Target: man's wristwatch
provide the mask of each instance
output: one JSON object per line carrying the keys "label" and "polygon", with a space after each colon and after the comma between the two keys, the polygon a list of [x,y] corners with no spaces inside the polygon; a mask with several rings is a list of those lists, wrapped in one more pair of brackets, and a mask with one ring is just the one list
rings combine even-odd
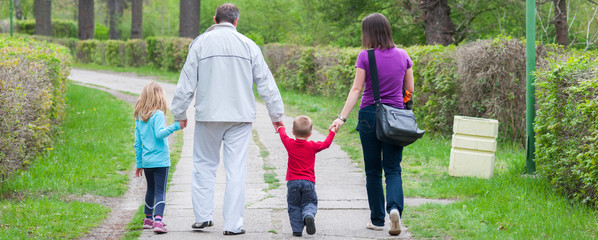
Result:
{"label": "man's wristwatch", "polygon": [[343,117],[340,115],[338,115],[340,116],[336,117],[344,122],[346,122],[347,119]]}

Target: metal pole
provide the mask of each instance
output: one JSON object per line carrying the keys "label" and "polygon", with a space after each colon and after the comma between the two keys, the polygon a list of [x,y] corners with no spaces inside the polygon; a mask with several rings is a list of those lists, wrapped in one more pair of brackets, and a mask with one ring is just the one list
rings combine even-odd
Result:
{"label": "metal pole", "polygon": [[536,8],[535,4],[536,0],[526,0],[526,29],[527,27],[526,36],[526,92],[526,129],[527,135],[526,148],[526,169],[528,174],[533,174],[536,170],[536,166],[534,161],[535,153],[535,133],[533,129],[535,117],[535,95],[534,76],[536,56],[535,41],[536,33],[535,35],[536,25],[535,12]]}
{"label": "metal pole", "polygon": [[10,0],[10,4],[8,5],[10,5],[9,9],[10,13],[9,12],[10,22],[10,36],[13,37],[13,0]]}

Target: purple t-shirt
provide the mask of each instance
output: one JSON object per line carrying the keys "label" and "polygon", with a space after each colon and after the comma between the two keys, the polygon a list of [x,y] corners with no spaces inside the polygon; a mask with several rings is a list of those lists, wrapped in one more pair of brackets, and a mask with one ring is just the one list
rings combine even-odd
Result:
{"label": "purple t-shirt", "polygon": [[[406,70],[412,67],[413,63],[405,50],[396,47],[394,48],[386,49],[382,51],[378,48],[375,49],[375,56],[378,74],[381,102],[388,105],[399,108],[404,108],[403,103],[403,93],[402,95],[403,82]],[[370,73],[368,55],[367,50],[364,50],[359,53],[355,67],[364,69],[366,73],[365,86],[361,101],[360,109],[374,104],[374,100],[371,77]]]}

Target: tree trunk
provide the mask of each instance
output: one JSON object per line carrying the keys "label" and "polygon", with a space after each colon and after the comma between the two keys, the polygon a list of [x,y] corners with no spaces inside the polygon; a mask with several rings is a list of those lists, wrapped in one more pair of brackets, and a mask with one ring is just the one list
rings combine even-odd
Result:
{"label": "tree trunk", "polygon": [[566,6],[567,8],[566,0],[553,0],[555,8],[555,16],[553,22],[555,26],[556,34],[556,43],[565,46],[569,46],[568,26],[567,15],[567,11]]}
{"label": "tree trunk", "polygon": [[20,0],[14,0],[15,14],[16,19],[21,20],[23,20],[22,10],[20,2]]}
{"label": "tree trunk", "polygon": [[179,37],[195,38],[199,35],[200,19],[200,0],[180,0],[180,20]]}
{"label": "tree trunk", "polygon": [[94,0],[80,0],[78,8],[79,9],[78,14],[78,35],[79,39],[83,40],[88,39],[93,39],[94,37],[95,24],[94,19]]}
{"label": "tree trunk", "polygon": [[131,32],[131,39],[141,39],[142,37],[142,13],[143,1],[141,0],[131,0],[132,10]]}
{"label": "tree trunk", "polygon": [[123,0],[108,0],[109,16],[109,38],[112,39],[120,39],[121,35],[119,30],[118,27],[120,24],[121,19],[123,14]]}
{"label": "tree trunk", "polygon": [[34,33],[37,35],[43,35],[50,36],[52,35],[51,12],[51,0],[35,0],[34,4],[34,13],[36,21],[35,26]]}
{"label": "tree trunk", "polygon": [[455,26],[450,16],[450,8],[448,5],[448,0],[420,0],[420,7],[423,13],[425,25],[426,43],[430,45],[439,44],[446,46],[454,42]]}

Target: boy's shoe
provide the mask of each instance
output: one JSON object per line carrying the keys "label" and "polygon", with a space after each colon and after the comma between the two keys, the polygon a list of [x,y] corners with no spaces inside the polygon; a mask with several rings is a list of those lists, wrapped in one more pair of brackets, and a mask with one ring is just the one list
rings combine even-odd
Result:
{"label": "boy's shoe", "polygon": [[314,221],[314,217],[310,215],[309,215],[305,217],[304,222],[306,229],[306,233],[310,235],[312,235],[316,233],[315,223]]}
{"label": "boy's shoe", "polygon": [[161,221],[154,221],[153,228],[154,229],[153,231],[158,234],[165,233],[169,232],[168,231],[165,227],[166,224]]}
{"label": "boy's shoe", "polygon": [[395,236],[399,235],[401,232],[401,221],[399,212],[397,209],[393,209],[392,211],[391,209],[390,216],[391,224],[389,232],[390,235]]}
{"label": "boy's shoe", "polygon": [[293,236],[297,237],[301,237],[302,236],[302,232],[293,232]]}
{"label": "boy's shoe", "polygon": [[366,225],[366,228],[371,230],[380,231],[384,230],[384,226],[377,226],[370,222]]}
{"label": "boy's shoe", "polygon": [[151,229],[153,228],[154,220],[150,218],[144,218],[143,225],[143,229]]}
{"label": "boy's shoe", "polygon": [[243,229],[242,228],[239,232],[225,231],[223,231],[223,235],[236,235],[245,234],[245,230]]}
{"label": "boy's shoe", "polygon": [[202,229],[206,227],[210,227],[213,226],[213,222],[211,221],[207,221],[202,223],[196,222],[190,226],[195,229]]}

